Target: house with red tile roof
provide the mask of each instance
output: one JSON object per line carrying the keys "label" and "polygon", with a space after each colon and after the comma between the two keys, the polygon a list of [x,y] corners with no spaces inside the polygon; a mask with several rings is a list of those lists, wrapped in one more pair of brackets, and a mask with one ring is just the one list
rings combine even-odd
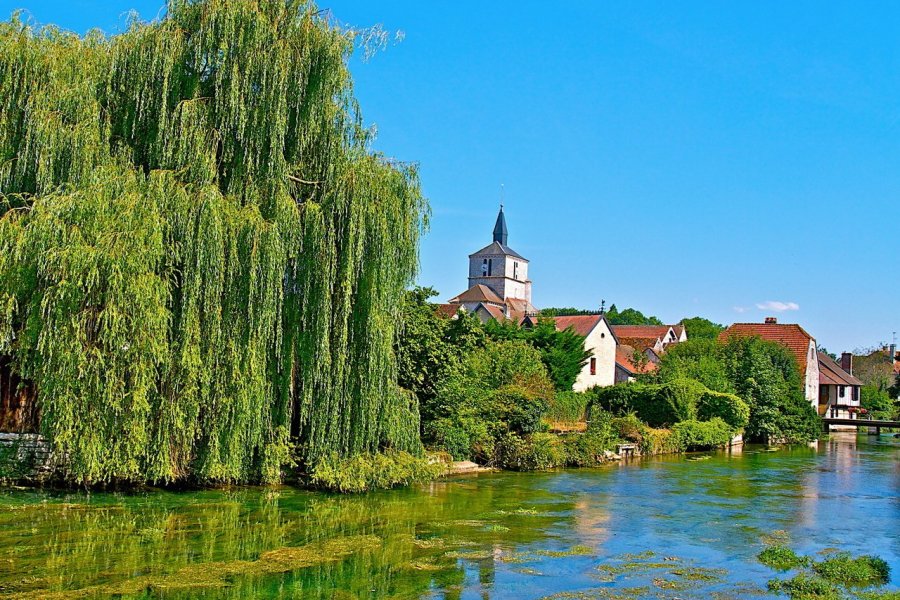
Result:
{"label": "house with red tile roof", "polygon": [[[561,331],[570,329],[585,338],[584,345],[586,351],[590,353],[589,359],[580,372],[573,387],[573,391],[583,391],[596,386],[606,386],[613,385],[616,380],[616,354],[619,343],[612,328],[603,314],[546,317],[554,322],[557,329]],[[527,321],[532,322],[536,317],[528,317]]]}
{"label": "house with red tile roof", "polygon": [[804,395],[811,405],[818,410],[819,396],[820,374],[816,340],[798,324],[779,324],[775,317],[767,317],[764,323],[735,323],[721,333],[719,339],[725,341],[733,337],[757,337],[767,340],[776,342],[786,347],[795,357],[804,386]]}
{"label": "house with red tile roof", "polygon": [[620,342],[616,350],[616,360],[615,383],[626,383],[635,380],[638,375],[651,373],[657,370],[657,362],[651,359],[646,352],[641,352],[632,346],[624,344]]}
{"label": "house with red tile roof", "polygon": [[638,325],[613,325],[617,337],[622,344],[630,346],[644,352],[651,349],[654,357],[660,355],[668,345],[688,340],[684,325],[678,325]]}

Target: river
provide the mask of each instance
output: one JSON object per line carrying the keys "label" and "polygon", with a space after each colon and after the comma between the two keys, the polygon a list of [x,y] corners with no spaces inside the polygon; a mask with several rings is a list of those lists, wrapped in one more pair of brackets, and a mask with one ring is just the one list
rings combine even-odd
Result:
{"label": "river", "polygon": [[779,575],[755,560],[764,544],[777,542],[814,557],[833,549],[880,555],[890,564],[894,577],[887,589],[898,589],[900,571],[900,439],[839,434],[812,447],[769,449],[749,445],[741,451],[645,459],[600,468],[536,473],[499,473],[443,480],[419,487],[354,496],[326,495],[286,487],[127,494],[0,491],[0,598],[515,598],[767,598],[766,581]]}

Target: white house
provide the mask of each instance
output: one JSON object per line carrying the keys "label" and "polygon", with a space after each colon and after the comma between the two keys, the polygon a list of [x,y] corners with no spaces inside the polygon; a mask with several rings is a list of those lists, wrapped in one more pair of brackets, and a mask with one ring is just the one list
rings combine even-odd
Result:
{"label": "white house", "polygon": [[[819,351],[817,355],[819,366],[819,389],[818,412],[822,417],[839,418],[856,418],[860,407],[860,393],[862,382],[852,375],[852,354],[844,353],[841,358],[842,364],[838,365],[831,357]],[[831,426],[836,429],[842,426]],[[856,429],[852,425],[848,429]]]}
{"label": "white house", "polygon": [[585,315],[550,317],[555,323],[557,329],[561,331],[571,327],[576,333],[585,337],[584,346],[591,355],[579,374],[573,387],[573,391],[583,391],[596,386],[609,386],[614,384],[616,379],[616,353],[618,341],[604,314],[595,315]]}

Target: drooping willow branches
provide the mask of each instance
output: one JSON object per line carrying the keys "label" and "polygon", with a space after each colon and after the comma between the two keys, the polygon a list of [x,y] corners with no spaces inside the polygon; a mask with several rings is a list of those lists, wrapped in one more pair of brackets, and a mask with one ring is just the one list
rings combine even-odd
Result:
{"label": "drooping willow branches", "polygon": [[81,37],[52,28],[35,29],[15,18],[0,25],[0,354],[10,355],[18,372],[37,386],[42,430],[66,461],[67,476],[78,481],[277,480],[295,448],[302,463],[311,464],[326,454],[351,455],[389,447],[419,451],[417,405],[398,390],[392,343],[400,295],[416,270],[418,241],[427,211],[414,167],[393,164],[370,152],[354,99],[347,64],[354,36],[320,18],[314,6],[298,0],[171,0],[165,18],[150,24],[134,23],[124,35]]}

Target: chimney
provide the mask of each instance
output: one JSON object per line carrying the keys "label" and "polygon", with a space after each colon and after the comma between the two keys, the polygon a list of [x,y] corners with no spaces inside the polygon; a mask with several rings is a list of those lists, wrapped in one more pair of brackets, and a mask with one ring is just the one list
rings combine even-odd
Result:
{"label": "chimney", "polygon": [[891,344],[890,347],[890,351],[889,353],[892,366],[896,361],[897,359],[896,344]]}
{"label": "chimney", "polygon": [[777,318],[775,317],[766,317],[765,320],[765,324],[777,324]]}
{"label": "chimney", "polygon": [[843,352],[841,355],[841,368],[849,374],[852,375],[853,373],[853,355],[848,352]]}

